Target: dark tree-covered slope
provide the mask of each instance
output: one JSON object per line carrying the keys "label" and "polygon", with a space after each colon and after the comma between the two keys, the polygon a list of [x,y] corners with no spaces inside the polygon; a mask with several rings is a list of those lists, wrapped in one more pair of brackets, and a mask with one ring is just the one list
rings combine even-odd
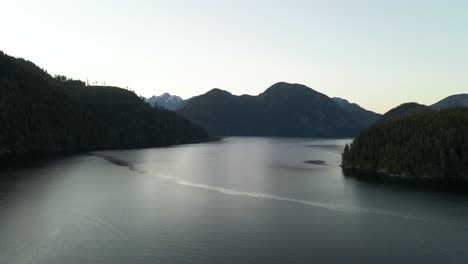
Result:
{"label": "dark tree-covered slope", "polygon": [[425,111],[392,121],[375,125],[365,130],[354,140],[350,146],[346,146],[342,161],[342,166],[348,169],[371,170],[380,172],[384,174],[403,177],[453,179],[468,181],[468,109],[459,108],[437,111]]}
{"label": "dark tree-covered slope", "polygon": [[336,97],[332,99],[347,113],[357,122],[364,128],[368,127],[376,122],[381,116],[381,115],[363,108],[357,104],[353,103],[350,103],[348,100]]}
{"label": "dark tree-covered slope", "polygon": [[11,154],[45,152],[60,152],[98,149],[160,146],[172,144],[205,140],[207,136],[203,129],[174,113],[167,111],[153,108],[132,92],[115,87],[90,87],[79,81],[68,80],[63,77],[54,78],[29,61],[12,57],[0,52],[0,154]]}
{"label": "dark tree-covered slope", "polygon": [[236,96],[219,89],[214,89],[203,95],[198,96],[188,100],[183,108],[177,112],[206,128],[210,134],[222,136],[286,136],[309,137],[342,137],[355,135],[362,127],[356,122],[330,98],[307,87],[299,84],[277,83],[258,96]]}

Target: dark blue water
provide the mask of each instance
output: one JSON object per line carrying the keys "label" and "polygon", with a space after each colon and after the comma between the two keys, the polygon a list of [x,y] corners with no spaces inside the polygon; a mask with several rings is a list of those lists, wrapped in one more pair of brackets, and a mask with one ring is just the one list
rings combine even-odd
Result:
{"label": "dark blue water", "polygon": [[343,176],[339,166],[341,152],[347,140],[250,138],[227,138],[221,142],[156,149],[99,152],[60,159],[36,167],[0,172],[0,263],[38,263],[42,264],[67,263],[342,263],[468,263],[468,196],[420,190],[392,185],[363,182]]}

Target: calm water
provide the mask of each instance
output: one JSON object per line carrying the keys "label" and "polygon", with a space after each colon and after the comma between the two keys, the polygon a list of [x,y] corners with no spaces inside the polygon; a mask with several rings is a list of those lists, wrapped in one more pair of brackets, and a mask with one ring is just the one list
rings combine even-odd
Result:
{"label": "calm water", "polygon": [[60,159],[38,167],[0,173],[0,263],[39,263],[44,264],[105,263],[301,263],[468,263],[468,196],[417,190],[383,184],[372,184],[344,177],[339,167],[340,154],[347,140],[280,139],[263,138],[227,138],[221,142],[156,149],[99,152]]}

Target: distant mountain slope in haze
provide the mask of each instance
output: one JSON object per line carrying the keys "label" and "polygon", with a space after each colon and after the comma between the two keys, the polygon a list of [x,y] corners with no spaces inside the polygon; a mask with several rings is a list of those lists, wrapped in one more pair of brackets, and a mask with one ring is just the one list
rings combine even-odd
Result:
{"label": "distant mountain slope in haze", "polygon": [[150,104],[154,106],[155,104],[163,108],[170,110],[176,110],[182,107],[184,101],[181,97],[167,93],[165,93],[159,96],[153,96],[147,99],[147,100]]}
{"label": "distant mountain slope in haze", "polygon": [[337,97],[333,97],[335,98],[332,98],[342,109],[352,117],[355,121],[360,123],[362,127],[367,127],[371,125],[377,121],[381,116],[381,115],[363,108],[357,104],[353,103],[351,103],[347,100],[342,98]]}
{"label": "distant mountain slope in haze", "polygon": [[101,149],[147,147],[162,146],[172,144],[194,142],[207,139],[207,134],[203,129],[184,118],[170,111],[153,108],[132,92],[115,87],[102,87],[86,86],[83,82],[70,80],[62,76],[52,77],[31,62],[11,57],[0,51],[0,154],[49,153]]}
{"label": "distant mountain slope in haze", "polygon": [[257,96],[244,95],[236,96],[228,92],[218,89],[214,89],[202,95],[191,98],[179,112],[190,120],[206,128],[210,134],[221,136],[276,136],[309,137],[342,137],[354,135],[362,128],[330,98],[303,85],[297,84],[292,84],[281,82],[272,86]]}
{"label": "distant mountain slope in haze", "polygon": [[401,105],[390,110],[383,115],[381,117],[377,122],[382,123],[399,119],[418,113],[428,111],[433,111],[433,109],[425,105],[423,105],[416,103],[405,103]]}
{"label": "distant mountain slope in haze", "polygon": [[436,110],[458,107],[468,107],[468,94],[459,94],[457,95],[453,95],[446,98],[432,105],[431,107]]}

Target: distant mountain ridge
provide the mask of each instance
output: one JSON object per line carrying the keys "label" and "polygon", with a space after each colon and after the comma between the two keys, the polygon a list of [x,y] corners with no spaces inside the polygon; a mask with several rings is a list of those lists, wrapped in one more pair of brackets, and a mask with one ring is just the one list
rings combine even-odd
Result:
{"label": "distant mountain ridge", "polygon": [[433,109],[425,105],[417,104],[419,103],[405,103],[401,105],[390,110],[383,115],[381,117],[378,121],[378,123],[382,123],[392,121],[410,116],[417,113],[434,111]]}
{"label": "distant mountain ridge", "polygon": [[337,97],[333,97],[332,99],[347,113],[352,117],[355,121],[360,123],[362,127],[367,127],[371,125],[377,121],[381,116],[380,114],[367,110],[358,105],[359,104],[351,103],[345,99]]}
{"label": "distant mountain ridge", "polygon": [[176,110],[182,107],[184,101],[181,97],[167,93],[165,93],[159,96],[152,96],[152,97],[145,99],[153,106],[157,105],[157,106],[170,110]]}
{"label": "distant mountain ridge", "polygon": [[237,96],[219,89],[214,89],[202,95],[187,100],[185,106],[177,111],[183,116],[207,129],[211,135],[224,136],[281,136],[304,137],[345,137],[354,136],[364,127],[363,123],[355,121],[352,116],[333,100],[327,96],[301,84],[294,84],[279,82],[270,87],[262,93],[256,96],[246,95]]}
{"label": "distant mountain ridge", "polygon": [[446,98],[432,105],[431,107],[436,110],[440,110],[449,108],[460,107],[468,107],[468,94],[456,94],[458,95],[453,95]]}

